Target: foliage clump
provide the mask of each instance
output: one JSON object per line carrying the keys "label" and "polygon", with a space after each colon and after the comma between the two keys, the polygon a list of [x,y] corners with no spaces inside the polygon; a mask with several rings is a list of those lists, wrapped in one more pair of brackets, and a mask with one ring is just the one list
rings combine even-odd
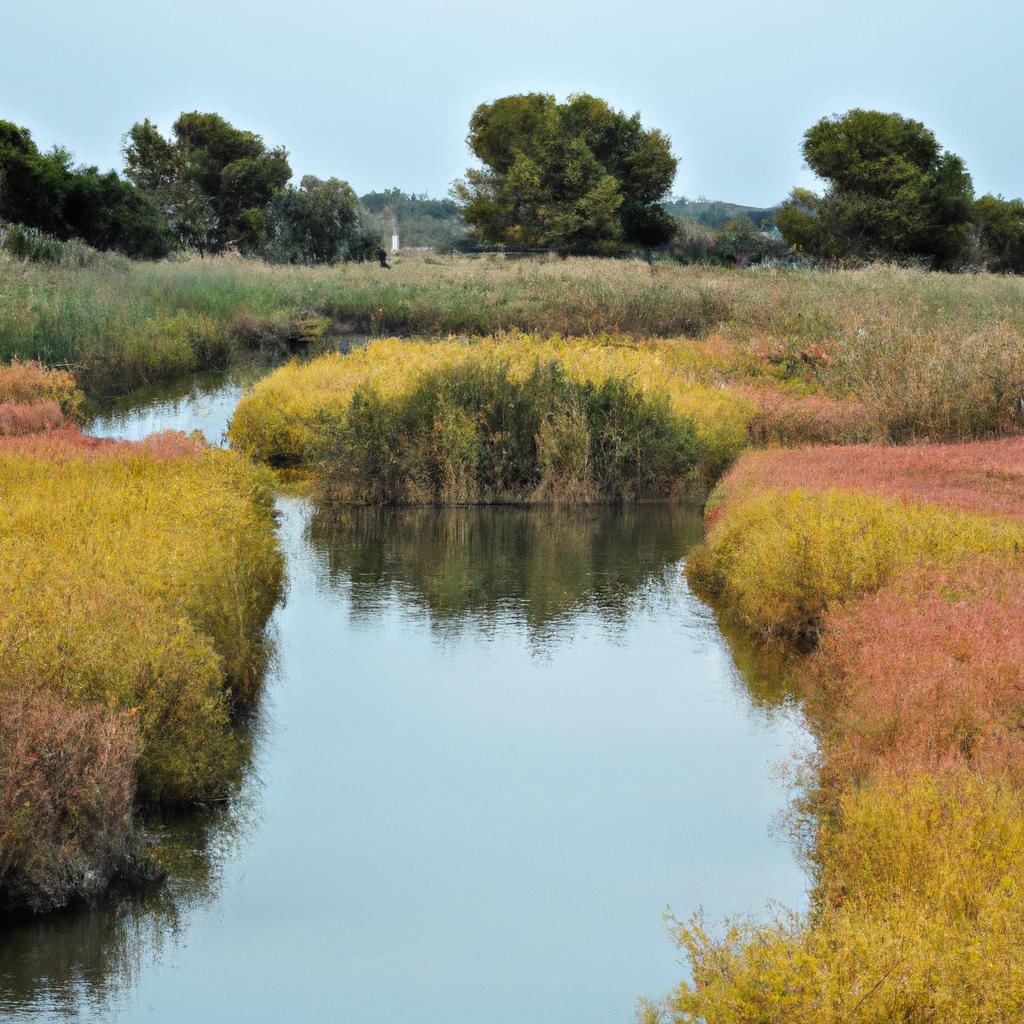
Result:
{"label": "foliage clump", "polygon": [[76,707],[45,688],[29,692],[0,689],[0,912],[9,909],[43,912],[59,908],[73,900],[95,898],[130,861],[136,841],[133,818],[134,768],[138,736],[132,712],[107,712],[99,706]]}
{"label": "foliage clump", "polygon": [[476,108],[470,122],[469,146],[484,168],[471,168],[453,190],[464,218],[482,241],[528,248],[550,248],[573,253],[610,253],[633,247],[659,247],[671,239],[675,223],[659,203],[670,190],[678,166],[667,137],[657,129],[643,129],[639,115],[628,116],[595,97],[580,93],[559,104],[553,95],[535,93],[504,97]]}

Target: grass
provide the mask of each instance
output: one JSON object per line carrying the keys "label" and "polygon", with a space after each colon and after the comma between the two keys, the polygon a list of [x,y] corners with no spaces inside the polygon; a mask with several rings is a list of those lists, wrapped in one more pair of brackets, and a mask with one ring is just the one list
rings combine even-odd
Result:
{"label": "grass", "polygon": [[856,397],[865,407],[869,425],[898,440],[978,437],[1020,427],[1020,399],[1024,391],[1024,281],[989,275],[946,275],[888,267],[830,273],[771,270],[730,270],[584,258],[533,262],[429,256],[401,259],[390,273],[365,264],[331,268],[274,267],[232,258],[157,263],[97,264],[85,267],[23,263],[0,256],[0,360],[38,358],[51,365],[74,365],[89,391],[119,390],[181,367],[183,353],[160,336],[168,319],[195,319],[225,333],[234,355],[255,344],[299,344],[311,334],[350,332],[487,336],[512,331],[545,335],[628,334],[638,338],[720,337],[748,358],[837,399]]}

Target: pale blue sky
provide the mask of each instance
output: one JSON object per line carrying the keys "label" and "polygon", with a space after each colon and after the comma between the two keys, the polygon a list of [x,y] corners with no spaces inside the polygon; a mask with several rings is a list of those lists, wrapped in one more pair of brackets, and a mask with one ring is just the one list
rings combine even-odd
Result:
{"label": "pale blue sky", "polygon": [[799,154],[800,134],[819,117],[856,106],[893,110],[924,120],[947,147],[965,157],[978,191],[1024,195],[1024,144],[1020,42],[1024,35],[1024,6],[1010,0],[959,2],[896,0],[850,3],[732,0],[698,4],[682,0],[548,0],[348,3],[323,0],[186,0],[157,4],[136,0],[0,0],[0,116],[29,126],[40,145],[66,144],[82,162],[121,168],[120,137],[133,122],[149,115],[166,129],[181,110],[211,110],[288,148],[294,172],[346,177],[359,192],[391,185],[441,196],[468,164],[465,130],[475,104],[516,91],[591,92],[667,131],[681,162],[675,191],[760,205],[776,202],[796,183],[812,183]]}

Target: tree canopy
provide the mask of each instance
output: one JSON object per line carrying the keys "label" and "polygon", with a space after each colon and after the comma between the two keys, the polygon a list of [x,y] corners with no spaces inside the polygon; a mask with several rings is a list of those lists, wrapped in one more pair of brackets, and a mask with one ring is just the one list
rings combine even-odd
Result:
{"label": "tree canopy", "polygon": [[181,114],[172,127],[172,139],[166,139],[149,119],[135,124],[125,136],[125,155],[128,179],[153,198],[166,215],[170,227],[181,243],[205,252],[218,252],[233,246],[246,253],[257,250],[267,233],[267,204],[283,189],[292,173],[284,147],[268,148],[259,134],[236,128],[218,114],[194,112]]}
{"label": "tree canopy", "polygon": [[660,205],[673,183],[677,165],[668,137],[656,129],[644,129],[637,114],[628,116],[611,108],[604,100],[580,93],[559,104],[551,94],[512,95],[479,106],[471,117],[468,145],[484,167],[469,169],[453,189],[465,219],[483,242],[585,253],[615,252],[638,246],[647,248],[664,244],[674,236],[674,222]]}
{"label": "tree canopy", "polygon": [[1000,196],[984,195],[975,202],[975,220],[981,259],[989,269],[999,272],[1024,273],[1024,202],[1020,199],[1007,200]]}
{"label": "tree canopy", "polygon": [[0,219],[34,228],[63,239],[76,237],[99,249],[117,249],[133,256],[151,257],[166,254],[170,240],[157,207],[148,197],[112,171],[103,173],[93,166],[74,166],[70,152],[59,147],[45,153],[39,150],[28,129],[0,120]]}
{"label": "tree canopy", "polygon": [[854,109],[843,115],[820,120],[805,133],[802,152],[809,167],[829,184],[823,195],[797,188],[776,216],[777,224],[789,244],[818,257],[901,258],[927,258],[936,266],[947,266],[957,259],[968,243],[973,197],[972,181],[960,157],[942,149],[933,133],[920,122],[892,113]]}
{"label": "tree canopy", "polygon": [[288,185],[272,199],[267,208],[267,237],[262,253],[271,261],[312,264],[334,264],[347,253],[347,245],[360,228],[358,199],[349,184],[334,177],[325,180],[306,174],[297,189]]}

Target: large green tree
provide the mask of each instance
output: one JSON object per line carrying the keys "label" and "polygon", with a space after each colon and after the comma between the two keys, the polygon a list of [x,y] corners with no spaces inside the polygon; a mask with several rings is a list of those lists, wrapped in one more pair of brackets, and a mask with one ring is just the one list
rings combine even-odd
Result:
{"label": "large green tree", "polygon": [[667,243],[674,234],[674,222],[659,204],[672,186],[677,166],[668,137],[656,129],[644,129],[637,114],[628,116],[595,97],[580,93],[559,104],[550,94],[537,93],[505,97],[479,106],[471,117],[468,145],[483,167],[470,169],[453,190],[465,220],[483,242],[575,252],[608,253],[635,247],[651,248]]}
{"label": "large green tree", "polygon": [[968,245],[973,199],[972,181],[960,157],[943,150],[933,133],[920,122],[892,113],[854,109],[843,115],[819,120],[804,135],[803,154],[810,169],[829,184],[823,195],[797,188],[777,215],[776,222],[789,244],[812,255],[829,258],[926,258],[936,267],[953,265]]}
{"label": "large green tree", "polygon": [[77,237],[97,248],[118,250],[132,256],[160,256],[167,252],[169,239],[158,209],[148,196],[113,172],[101,172],[94,166],[73,166],[71,153],[58,147],[44,153],[39,150],[28,129],[0,120],[0,219],[28,226],[63,239]]}
{"label": "large green tree", "polygon": [[165,138],[149,119],[134,125],[125,137],[125,155],[128,178],[156,200],[178,240],[203,252],[218,252],[232,247],[248,253],[257,250],[267,237],[267,205],[285,186],[292,173],[283,147],[269,148],[258,134],[236,128],[216,113],[183,113],[172,126],[172,138]]}

